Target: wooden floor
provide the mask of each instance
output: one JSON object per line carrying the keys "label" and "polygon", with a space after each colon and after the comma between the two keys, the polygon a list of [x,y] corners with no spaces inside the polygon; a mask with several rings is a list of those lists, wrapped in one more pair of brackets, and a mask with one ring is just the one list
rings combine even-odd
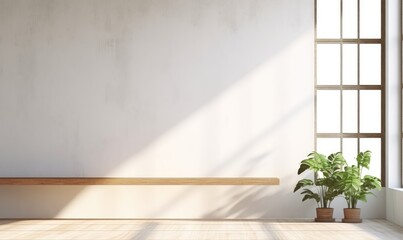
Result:
{"label": "wooden floor", "polygon": [[116,239],[126,239],[130,240],[143,239],[170,239],[174,240],[185,239],[204,239],[208,240],[219,239],[245,239],[249,240],[258,239],[283,239],[336,240],[340,239],[355,240],[360,239],[364,240],[379,239],[389,240],[396,239],[403,240],[403,228],[383,220],[364,220],[362,224],[332,223],[315,223],[301,220],[239,221],[209,221],[187,220],[32,220],[10,221],[1,220],[0,225],[0,239],[36,239],[51,240],[56,239],[60,240],[69,239],[93,240]]}

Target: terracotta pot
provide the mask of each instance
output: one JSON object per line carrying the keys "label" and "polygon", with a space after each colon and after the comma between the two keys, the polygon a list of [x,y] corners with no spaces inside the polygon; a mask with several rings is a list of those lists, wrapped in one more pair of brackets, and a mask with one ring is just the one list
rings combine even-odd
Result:
{"label": "terracotta pot", "polygon": [[360,212],[360,208],[344,208],[344,219],[343,217],[342,222],[349,223],[361,223],[362,221]]}
{"label": "terracotta pot", "polygon": [[336,220],[333,217],[333,213],[334,209],[332,208],[316,208],[316,212],[317,218],[315,218],[315,222],[333,222]]}

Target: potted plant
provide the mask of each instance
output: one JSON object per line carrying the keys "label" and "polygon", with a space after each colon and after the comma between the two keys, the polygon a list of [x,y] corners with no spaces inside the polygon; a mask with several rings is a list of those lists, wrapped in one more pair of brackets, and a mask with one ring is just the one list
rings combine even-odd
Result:
{"label": "potted plant", "polygon": [[316,200],[317,206],[316,212],[317,216],[314,221],[321,222],[332,222],[336,220],[333,217],[333,208],[331,208],[331,203],[334,199],[336,197],[342,193],[337,186],[340,172],[347,163],[341,153],[335,153],[331,154],[327,157],[324,155],[314,151],[308,155],[308,158],[301,161],[298,171],[298,175],[299,175],[307,170],[313,171],[313,179],[307,178],[299,180],[294,189],[294,193],[302,188],[301,194],[305,196],[301,200],[303,201],[311,199]]}
{"label": "potted plant", "polygon": [[346,166],[343,172],[340,172],[340,180],[338,186],[342,191],[343,196],[347,203],[348,208],[344,208],[344,217],[342,220],[343,222],[354,223],[358,223],[362,222],[360,208],[357,208],[358,201],[367,202],[366,196],[372,194],[371,190],[375,189],[380,190],[381,188],[381,182],[379,178],[372,176],[368,175],[362,176],[362,172],[363,168],[369,169],[369,167],[371,160],[371,151],[365,151],[358,154],[356,158],[357,165]]}

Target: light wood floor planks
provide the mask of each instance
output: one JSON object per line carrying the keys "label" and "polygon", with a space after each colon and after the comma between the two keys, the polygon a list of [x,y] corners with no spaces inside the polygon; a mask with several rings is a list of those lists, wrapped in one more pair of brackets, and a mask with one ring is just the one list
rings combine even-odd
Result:
{"label": "light wood floor planks", "polygon": [[297,220],[243,221],[216,221],[182,220],[30,220],[12,221],[0,220],[0,239],[29,239],[56,240],[74,239],[89,240],[124,239],[128,240],[149,239],[169,240],[190,239],[222,240],[231,239],[244,239],[248,240],[259,239],[266,239],[331,240],[370,240],[374,239],[399,240],[403,239],[403,228],[383,220],[364,220],[364,223],[358,224],[334,223],[319,223]]}

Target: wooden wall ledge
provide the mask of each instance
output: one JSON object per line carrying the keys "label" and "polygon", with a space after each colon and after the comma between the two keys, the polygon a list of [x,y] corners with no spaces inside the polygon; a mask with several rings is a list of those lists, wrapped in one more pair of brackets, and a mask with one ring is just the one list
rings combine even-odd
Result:
{"label": "wooden wall ledge", "polygon": [[0,185],[279,185],[279,178],[252,178],[248,177],[232,178],[204,177],[206,178],[0,178]]}

